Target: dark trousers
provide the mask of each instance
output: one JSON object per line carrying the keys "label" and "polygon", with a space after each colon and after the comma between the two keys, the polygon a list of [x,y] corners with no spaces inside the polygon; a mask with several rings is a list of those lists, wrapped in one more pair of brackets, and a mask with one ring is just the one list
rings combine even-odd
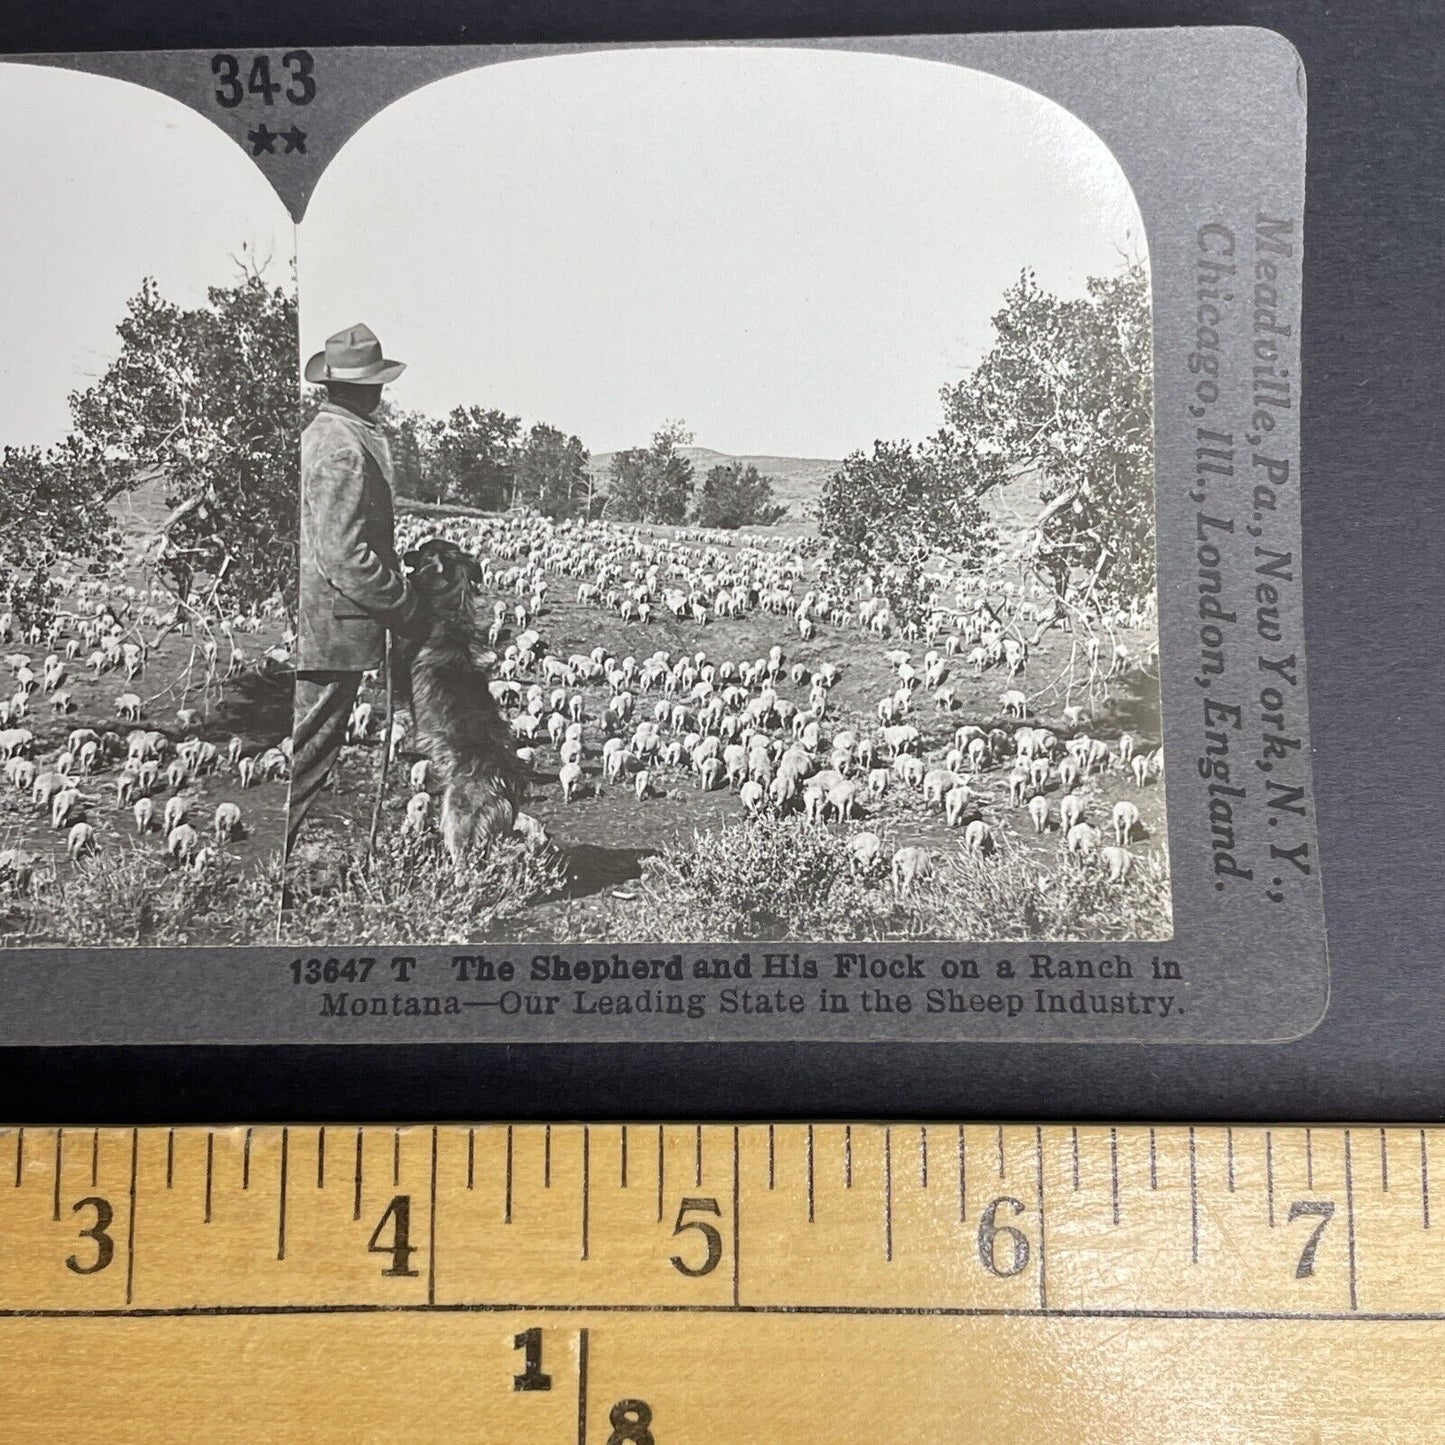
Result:
{"label": "dark trousers", "polygon": [[289,798],[286,851],[290,855],[311,804],[333,770],[346,736],[352,710],[358,695],[363,674],[350,671],[298,671],[295,682],[292,775]]}

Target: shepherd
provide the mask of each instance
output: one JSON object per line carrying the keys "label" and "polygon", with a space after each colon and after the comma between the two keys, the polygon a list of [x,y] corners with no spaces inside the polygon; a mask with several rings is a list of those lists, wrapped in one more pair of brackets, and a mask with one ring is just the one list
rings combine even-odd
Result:
{"label": "shepherd", "polygon": [[305,363],[305,380],[326,386],[327,398],[302,434],[298,654],[294,711],[293,754],[286,850],[290,857],[306,815],[337,761],[364,673],[385,665],[387,630],[406,634],[425,625],[419,595],[404,573],[395,549],[393,475],[389,450],[376,416],[385,386],[399,378],[406,364],[385,358],[378,338],[366,325],[355,325],[334,335]]}

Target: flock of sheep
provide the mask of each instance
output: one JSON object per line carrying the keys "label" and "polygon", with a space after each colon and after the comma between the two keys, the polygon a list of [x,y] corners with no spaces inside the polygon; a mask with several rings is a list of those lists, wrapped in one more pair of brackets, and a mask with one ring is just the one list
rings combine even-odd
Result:
{"label": "flock of sheep", "polygon": [[[1052,722],[1039,719],[1030,700],[1039,638],[1062,632],[1047,598],[998,580],[938,575],[933,608],[920,623],[901,627],[881,598],[831,587],[821,554],[805,540],[772,535],[721,541],[718,534],[509,516],[478,518],[402,518],[399,546],[442,534],[478,557],[493,606],[490,636],[498,654],[492,689],[534,777],[532,806],[567,835],[567,806],[584,798],[687,801],[706,795],[731,796],[740,815],[799,812],[817,825],[874,823],[846,839],[857,872],[886,877],[900,897],[928,878],[941,849],[988,856],[1031,835],[1037,846],[1056,833],[1059,850],[1124,887],[1148,836],[1139,804],[1162,777],[1161,750],[1115,725],[1099,727],[1084,705],[1062,705]],[[1142,601],[1077,635],[1078,693],[1105,697],[1118,676],[1151,659],[1152,608]],[[413,764],[404,829],[417,834],[433,826],[427,762]],[[375,704],[365,695],[351,721],[355,739],[381,728]],[[524,812],[516,826],[532,842],[547,837],[540,821]],[[755,643],[759,635],[782,638],[744,656],[728,640]],[[392,724],[393,747],[403,745],[405,722]],[[916,835],[888,852],[883,837],[905,835]],[[1135,659],[1120,634],[1128,631],[1141,655]],[[612,639],[587,648],[577,635]]]}
{"label": "flock of sheep", "polygon": [[[0,703],[0,760],[12,798],[5,810],[10,838],[0,852],[0,889],[11,896],[36,894],[57,879],[62,856],[77,868],[104,863],[104,851],[128,834],[138,845],[153,844],[173,866],[200,876],[248,830],[242,807],[232,799],[210,802],[214,791],[280,785],[260,810],[279,819],[284,814],[290,740],[258,749],[237,735],[222,744],[203,738],[202,708],[183,704],[189,690],[205,695],[214,678],[234,679],[249,669],[288,663],[290,634],[269,649],[249,640],[269,625],[278,634],[285,625],[277,602],[197,631],[192,643],[169,592],[135,585],[118,565],[109,576],[90,575],[73,563],[56,574],[59,598],[48,628],[18,629],[10,614],[0,614],[0,643],[13,649],[0,660],[13,692]],[[47,830],[55,840],[48,848],[41,841]],[[164,647],[165,666],[153,666]]]}

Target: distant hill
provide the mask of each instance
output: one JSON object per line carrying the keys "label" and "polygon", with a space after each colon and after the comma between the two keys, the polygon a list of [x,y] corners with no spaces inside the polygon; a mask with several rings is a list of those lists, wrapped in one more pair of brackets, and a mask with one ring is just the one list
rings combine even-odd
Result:
{"label": "distant hill", "polygon": [[[715,465],[756,466],[759,472],[772,478],[775,498],[789,509],[779,528],[788,532],[813,531],[815,506],[826,482],[842,464],[834,460],[766,455],[733,455],[702,447],[690,446],[680,450],[692,461],[699,478]],[[1026,474],[986,498],[985,508],[1007,545],[1028,529],[1041,507],[1038,475]],[[615,452],[593,453],[588,469],[601,480],[607,477]]]}
{"label": "distant hill", "polygon": [[[789,508],[785,523],[792,525],[812,521],[812,509],[825,483],[842,463],[836,460],[765,455],[733,455],[702,447],[691,446],[679,449],[693,464],[699,478],[716,465],[755,466],[760,473],[773,479],[773,490],[776,501]],[[588,469],[602,480],[608,475],[615,452],[599,452],[592,455]]]}

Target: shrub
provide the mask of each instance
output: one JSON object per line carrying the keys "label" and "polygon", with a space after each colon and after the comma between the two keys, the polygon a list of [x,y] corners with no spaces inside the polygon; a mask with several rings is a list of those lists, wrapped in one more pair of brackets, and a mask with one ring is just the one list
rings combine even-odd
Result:
{"label": "shrub", "polygon": [[275,939],[278,892],[281,872],[279,853],[269,856],[261,866],[242,871],[223,856],[198,876],[154,852],[130,845],[78,864],[69,875],[38,887],[26,908],[9,911],[0,920],[4,941],[11,944],[122,947],[152,947],[267,943]]}
{"label": "shrub", "polygon": [[888,866],[895,843],[883,838],[882,865],[865,877],[851,870],[847,835],[818,828],[797,817],[764,816],[695,835],[689,843],[667,848],[649,863],[636,899],[614,910],[601,925],[609,937],[637,941],[816,939],[841,942],[876,939],[1095,941],[1169,937],[1171,915],[1168,876],[1162,854],[1141,855],[1125,881],[1114,884],[1097,864],[1064,855],[1044,866],[1004,842],[1000,850],[987,856],[958,851],[936,851],[932,875],[901,900],[893,896]]}
{"label": "shrub", "polygon": [[504,936],[507,924],[530,906],[562,890],[566,870],[556,853],[529,854],[519,840],[495,844],[485,861],[474,858],[455,871],[436,837],[410,838],[394,828],[381,832],[370,871],[365,868],[365,844],[359,840],[310,861],[295,862],[289,872],[281,922],[282,940],[312,944],[402,944],[459,943]]}

